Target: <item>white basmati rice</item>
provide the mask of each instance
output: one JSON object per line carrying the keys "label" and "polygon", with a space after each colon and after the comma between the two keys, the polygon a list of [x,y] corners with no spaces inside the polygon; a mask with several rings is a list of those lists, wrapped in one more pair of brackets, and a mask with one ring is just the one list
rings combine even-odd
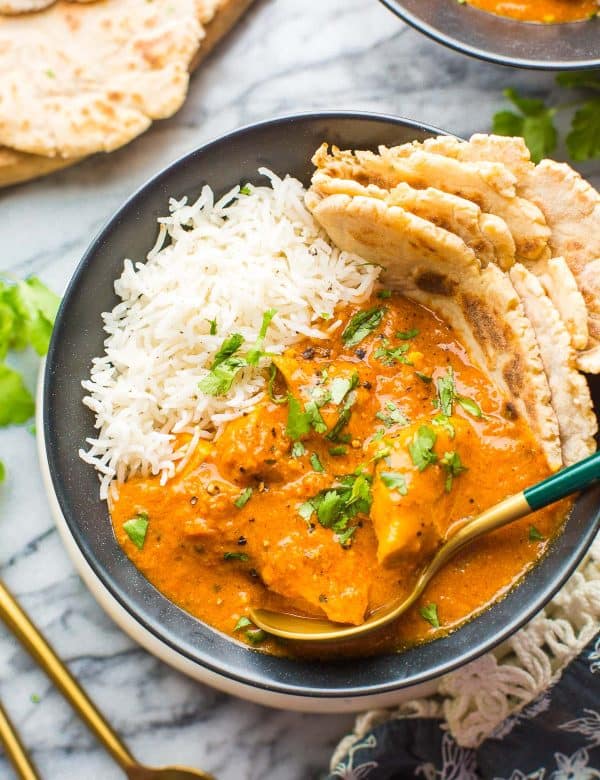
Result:
{"label": "white basmati rice", "polygon": [[[224,424],[251,408],[264,395],[266,359],[259,366],[241,369],[228,395],[221,397],[207,396],[197,388],[225,337],[237,331],[249,346],[256,340],[264,312],[271,307],[278,311],[268,330],[265,349],[277,353],[304,336],[321,338],[341,323],[328,320],[338,303],[363,301],[371,294],[380,269],[333,247],[304,204],[305,190],[300,182],[287,176],[283,181],[267,169],[260,169],[272,186],[252,187],[249,195],[240,194],[238,186],[217,202],[207,185],[196,202],[169,200],[170,217],[161,218],[158,238],[145,263],[124,262],[124,269],[114,288],[121,301],[111,312],[104,313],[105,354],[93,360],[90,379],[81,383],[88,393],[83,402],[95,413],[98,436],[86,440],[90,448],[79,455],[99,471],[102,498],[106,498],[112,480],[122,481],[132,474],[159,475],[165,483],[201,438],[213,438]],[[193,436],[189,446],[174,448],[175,434],[185,432]],[[209,320],[217,320],[217,335],[210,335]]]}

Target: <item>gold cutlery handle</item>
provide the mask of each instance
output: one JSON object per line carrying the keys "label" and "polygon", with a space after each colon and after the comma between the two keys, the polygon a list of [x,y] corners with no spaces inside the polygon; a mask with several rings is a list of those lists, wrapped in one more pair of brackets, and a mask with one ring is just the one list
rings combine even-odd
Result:
{"label": "gold cutlery handle", "polygon": [[[120,766],[125,770],[136,767],[137,763],[75,679],[32,623],[5,586],[0,581],[0,618],[8,627],[48,675],[76,711]],[[37,774],[23,776],[37,779]]]}
{"label": "gold cutlery handle", "polygon": [[0,740],[3,744],[7,758],[9,759],[21,780],[41,780],[34,766],[18,736],[16,731],[4,709],[0,706]]}

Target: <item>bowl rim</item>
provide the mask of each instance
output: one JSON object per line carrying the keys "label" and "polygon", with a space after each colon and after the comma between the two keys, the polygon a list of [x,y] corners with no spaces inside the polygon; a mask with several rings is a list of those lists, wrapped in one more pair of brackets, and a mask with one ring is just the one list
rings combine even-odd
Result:
{"label": "bowl rim", "polygon": [[[402,0],[379,0],[385,7],[412,27],[436,42],[463,54],[488,62],[505,66],[533,70],[556,71],[574,71],[600,68],[600,55],[594,58],[583,59],[551,60],[546,61],[532,58],[514,56],[509,54],[495,53],[466,42],[430,24],[404,6]],[[589,22],[593,24],[599,20],[583,20],[576,22],[553,23],[552,27],[565,27]],[[512,20],[507,17],[497,16],[500,21],[516,22],[519,24],[533,26],[531,23]],[[472,10],[489,15],[494,15],[473,7]]]}
{"label": "bowl rim", "polygon": [[[595,535],[600,515],[600,485],[583,496],[592,499],[592,518],[585,520],[583,533],[569,544],[563,544],[569,524],[551,545],[549,552],[505,596],[474,618],[444,637],[405,651],[400,657],[416,652],[423,652],[441,642],[458,644],[452,660],[434,663],[429,671],[414,673],[402,678],[341,688],[304,684],[300,681],[267,681],[238,672],[205,651],[194,654],[171,639],[168,633],[139,613],[131,596],[120,587],[85,548],[84,535],[72,518],[52,441],[54,434],[51,410],[53,365],[61,330],[67,315],[70,300],[87,268],[104,241],[121,222],[123,215],[149,190],[160,184],[161,179],[186,163],[196,155],[208,153],[215,147],[251,132],[292,123],[342,119],[376,121],[433,134],[447,134],[440,129],[415,120],[383,113],[332,110],[301,112],[254,122],[219,136],[179,156],[138,187],[104,223],[91,240],[68,283],[59,308],[45,365],[42,393],[43,405],[43,443],[53,489],[73,540],[94,573],[109,593],[140,625],[180,655],[228,679],[269,692],[322,699],[365,698],[404,689],[433,680],[473,660],[496,647],[532,618],[558,591],[584,557]],[[487,622],[494,632],[489,639],[478,634],[475,641],[466,649],[455,639],[470,626],[484,626]],[[531,597],[524,608],[517,605],[510,617],[504,617],[499,632],[492,616],[498,617],[512,601],[523,595]],[[557,557],[550,577],[539,585],[544,563],[551,559],[554,550],[566,545],[564,555]],[[161,598],[172,608],[182,612],[220,636],[227,636],[184,611],[160,592]],[[295,665],[290,658],[276,658],[277,662]],[[319,665],[320,661],[300,661],[299,664]],[[378,658],[397,658],[399,654],[386,654]]]}

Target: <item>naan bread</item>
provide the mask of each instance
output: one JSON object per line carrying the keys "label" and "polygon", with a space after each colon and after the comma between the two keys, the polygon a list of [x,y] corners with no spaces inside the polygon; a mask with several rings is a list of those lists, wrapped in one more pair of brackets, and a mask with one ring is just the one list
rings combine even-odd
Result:
{"label": "naan bread", "polygon": [[[0,14],[10,15],[36,12],[47,8],[56,2],[56,0],[0,0]],[[97,0],[70,0],[70,2],[78,2],[82,3],[93,2]]]}
{"label": "naan bread", "polygon": [[[588,343],[589,336],[588,327],[588,313],[583,295],[577,285],[575,278],[562,256],[545,261],[541,261],[532,269],[538,277],[545,291],[557,310],[569,334],[573,348],[577,350],[585,349]],[[592,271],[592,264],[588,264],[586,268]]]}
{"label": "naan bread", "polygon": [[[567,297],[578,309],[569,319],[563,319],[571,334],[573,346],[579,350],[588,349],[576,357],[580,369],[589,373],[600,373],[600,280],[595,264],[600,256],[600,194],[567,164],[545,159],[536,166],[531,162],[530,154],[522,138],[477,134],[467,142],[452,137],[440,137],[401,147],[406,155],[410,149],[422,149],[460,161],[471,162],[493,161],[504,164],[517,178],[517,193],[537,205],[542,212],[550,230],[549,249],[553,258],[564,258],[567,268],[563,264],[555,269],[562,279],[560,286],[565,290],[561,305],[556,296],[550,295],[561,314],[568,308]],[[528,264],[533,272],[540,276],[544,285],[548,280],[546,260],[542,259],[538,266]],[[583,296],[587,310],[587,324],[583,325],[579,299],[572,296],[573,287],[577,287]]]}
{"label": "naan bread", "polygon": [[[0,21],[0,144],[28,153],[49,156],[75,157],[118,148],[144,131],[154,119],[169,117],[183,104],[188,84],[188,70],[203,37],[202,18],[208,5],[202,0],[154,0],[103,0],[87,4],[59,2],[36,16],[4,17]],[[209,10],[217,6],[217,0],[208,0]]]}
{"label": "naan bread", "polygon": [[[199,9],[201,22],[204,28],[204,35],[200,46],[190,64],[190,70],[193,71],[233,26],[254,0],[211,0],[200,5]],[[82,157],[48,157],[43,155],[31,154],[0,146],[0,188],[48,174],[79,162]]]}
{"label": "naan bread", "polygon": [[545,453],[549,467],[554,471],[562,465],[558,424],[551,402],[550,390],[534,332],[509,277],[493,263],[483,269],[472,251],[456,236],[375,197],[337,194],[322,198],[314,193],[307,198],[308,206],[334,242],[342,249],[359,254],[367,260],[382,266],[382,282],[430,308],[451,325],[474,361],[492,380],[506,399],[506,413],[523,417],[529,424]]}
{"label": "naan bread", "polygon": [[388,190],[403,182],[417,189],[432,187],[471,201],[478,205],[481,211],[496,215],[506,223],[514,239],[517,256],[529,260],[537,260],[547,255],[549,232],[542,214],[537,206],[516,195],[516,178],[503,164],[490,162],[463,162],[452,158],[415,149],[406,155],[406,147],[389,148],[380,146],[378,154],[365,151],[341,151],[334,146],[330,155],[325,146],[320,148],[313,158],[314,165],[332,178],[353,179],[362,184],[374,184]]}
{"label": "naan bread", "polygon": [[583,375],[579,373],[575,364],[575,354],[570,342],[569,335],[556,309],[544,291],[537,277],[520,264],[516,264],[510,271],[510,278],[523,304],[526,316],[533,326],[551,393],[551,400],[558,422],[564,464],[569,465],[582,459],[595,451],[596,447],[594,437],[598,428],[588,385]]}
{"label": "naan bread", "polygon": [[456,234],[472,250],[483,265],[495,262],[503,268],[508,268],[515,262],[515,245],[509,230],[503,220],[493,215],[483,213],[475,203],[431,187],[419,190],[405,183],[399,184],[388,191],[372,184],[364,186],[351,179],[335,179],[320,171],[313,177],[311,190],[313,194],[323,197],[334,194],[367,195],[381,199],[390,205],[398,206],[420,218],[424,219],[449,232]]}

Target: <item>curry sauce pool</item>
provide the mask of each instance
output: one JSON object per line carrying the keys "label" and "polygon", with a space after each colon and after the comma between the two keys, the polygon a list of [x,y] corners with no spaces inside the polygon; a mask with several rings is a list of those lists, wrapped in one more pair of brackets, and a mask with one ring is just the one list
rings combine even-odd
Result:
{"label": "curry sauce pool", "polygon": [[[277,357],[268,395],[245,415],[229,422],[215,442],[200,442],[183,469],[163,487],[156,478],[131,477],[111,500],[111,514],[117,538],[132,561],[163,594],[196,617],[224,632],[276,654],[294,651],[267,639],[244,619],[249,604],[360,623],[366,612],[409,590],[415,571],[454,521],[479,512],[549,473],[543,453],[529,429],[481,371],[475,368],[448,326],[425,307],[383,290],[361,305],[337,309],[340,324],[328,340],[306,339]],[[451,630],[505,593],[538,558],[560,527],[569,505],[562,503],[497,532],[462,552],[432,583],[417,606],[381,635],[352,643],[345,652],[363,654],[401,648]]]}

